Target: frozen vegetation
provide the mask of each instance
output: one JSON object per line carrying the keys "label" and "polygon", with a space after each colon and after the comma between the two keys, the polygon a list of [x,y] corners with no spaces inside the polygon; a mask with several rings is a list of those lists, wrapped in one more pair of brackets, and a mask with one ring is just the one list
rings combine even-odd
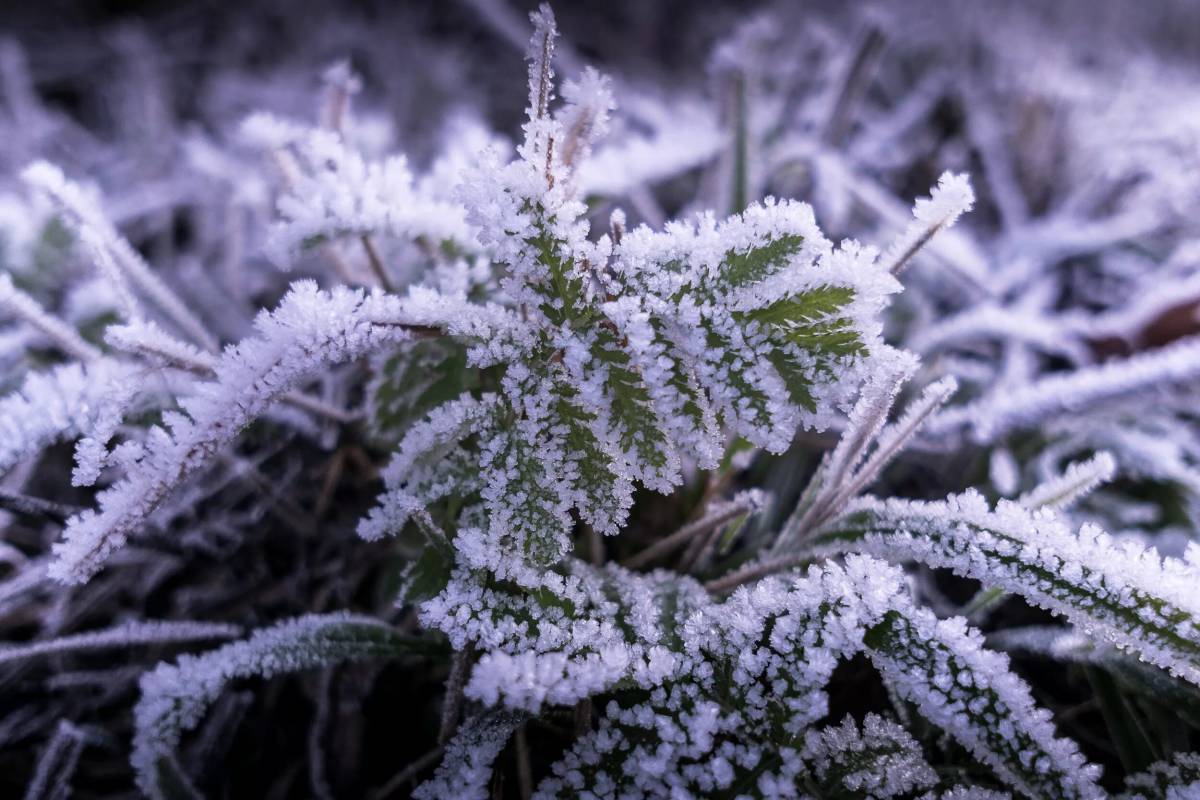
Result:
{"label": "frozen vegetation", "polygon": [[[1200,797],[1200,84],[1165,31],[1128,12],[1109,21],[1147,44],[1124,48],[1031,3],[990,14],[958,7],[927,25],[931,4],[715,13],[728,24],[676,72],[624,65],[619,47],[593,69],[569,35],[588,12],[542,6],[528,14],[499,0],[470,0],[450,12],[408,10],[401,44],[359,17],[323,12],[287,32],[312,48],[251,70],[229,42],[198,111],[177,119],[171,103],[172,50],[136,25],[113,28],[123,81],[94,89],[116,116],[101,134],[75,119],[33,43],[0,41],[0,688],[0,794],[25,797],[812,798],[1183,800]],[[490,42],[438,60],[457,24]],[[469,83],[470,58],[500,66],[488,88]],[[1161,19],[1198,20],[1168,3]]]}

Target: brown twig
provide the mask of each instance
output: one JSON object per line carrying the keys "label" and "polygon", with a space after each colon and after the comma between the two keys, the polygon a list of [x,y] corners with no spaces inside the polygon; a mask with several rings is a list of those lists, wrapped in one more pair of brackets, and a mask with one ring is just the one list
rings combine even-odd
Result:
{"label": "brown twig", "polygon": [[359,236],[372,271],[382,288],[387,292],[394,292],[395,288],[388,276],[382,260],[370,235],[365,233]]}
{"label": "brown twig", "polygon": [[752,510],[752,505],[748,502],[731,501],[717,510],[683,526],[674,533],[658,541],[627,559],[624,565],[631,569],[639,569],[644,567],[695,537],[740,515]]}
{"label": "brown twig", "polygon": [[750,565],[740,570],[710,581],[705,584],[705,589],[712,594],[724,594],[744,584],[778,572],[799,566],[811,560],[810,555],[791,554]]}

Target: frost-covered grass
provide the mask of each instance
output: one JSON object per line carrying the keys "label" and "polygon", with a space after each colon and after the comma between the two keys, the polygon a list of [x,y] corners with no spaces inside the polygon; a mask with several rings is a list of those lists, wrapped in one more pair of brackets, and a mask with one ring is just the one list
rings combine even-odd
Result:
{"label": "frost-covered grass", "polygon": [[[453,23],[491,38],[440,62],[446,11],[403,10],[408,56],[352,13],[316,20],[277,68],[236,64],[236,40],[192,124],[167,103],[172,53],[129,26],[112,37],[129,72],[115,88],[117,123],[101,137],[56,105],[39,52],[0,42],[0,131],[11,143],[0,179],[0,688],[0,794],[96,796],[973,798],[1189,798],[1200,792],[1200,227],[1191,201],[1200,196],[1200,92],[1163,32],[1118,20],[1160,50],[1098,48],[1083,31],[1053,39],[1045,10],[946,11],[930,33],[922,3],[837,12],[719,12],[723,30],[677,74],[624,66],[616,44],[604,71],[587,66],[546,5],[526,15],[497,0],[470,0]],[[515,47],[525,54],[524,120],[467,77],[486,64],[488,89],[520,84]],[[587,39],[587,13],[568,8],[564,28]]]}

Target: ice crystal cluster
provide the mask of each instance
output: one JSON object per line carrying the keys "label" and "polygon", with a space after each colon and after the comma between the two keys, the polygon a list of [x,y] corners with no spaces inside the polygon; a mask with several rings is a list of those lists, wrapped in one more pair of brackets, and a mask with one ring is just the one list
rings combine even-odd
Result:
{"label": "ice crystal cluster", "polygon": [[[127,793],[192,798],[215,788],[259,702],[276,703],[269,736],[291,736],[280,710],[296,697],[263,701],[242,688],[300,686],[312,716],[300,767],[272,777],[273,796],[689,798],[1200,798],[1200,393],[1200,286],[1192,213],[1200,182],[1161,165],[1192,129],[1161,120],[1141,141],[1122,127],[1147,108],[1106,108],[1082,74],[1066,98],[935,69],[936,47],[896,22],[919,77],[877,78],[883,11],[853,39],[815,27],[783,47],[781,25],[758,16],[729,34],[708,65],[709,86],[670,97],[583,65],[544,5],[525,19],[499,2],[469,4],[502,38],[527,44],[527,106],[515,144],[463,108],[449,114],[434,153],[400,155],[347,61],[324,71],[319,124],[265,108],[214,138],[192,130],[183,145],[195,197],[197,257],[163,271],[144,237],[137,196],[118,204],[77,170],[29,154],[0,203],[0,353],[6,393],[0,400],[0,625],[38,625],[0,648],[0,684],[85,696],[74,715],[0,703],[0,749],[42,734],[26,797],[66,797],[96,750],[128,756]],[[386,774],[346,777],[379,725],[371,694],[386,683],[408,730]],[[1106,121],[1144,155],[1085,180],[1090,159],[1112,156],[1094,129]],[[1082,150],[1059,163],[1025,163],[1016,137],[1066,137]],[[57,129],[34,99],[7,89],[14,130]],[[90,715],[133,699],[129,737],[106,735]],[[85,670],[76,661],[150,647],[164,660]],[[912,163],[938,163],[912,207],[892,186],[914,184]],[[19,52],[3,44],[0,77],[20,88]],[[1020,89],[1027,130],[1003,127]],[[126,603],[103,624],[93,609]]]}

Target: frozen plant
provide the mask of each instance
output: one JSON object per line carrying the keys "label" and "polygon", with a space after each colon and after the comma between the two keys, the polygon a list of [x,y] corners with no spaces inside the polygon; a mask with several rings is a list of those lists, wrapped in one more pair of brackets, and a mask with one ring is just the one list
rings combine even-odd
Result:
{"label": "frozen plant", "polygon": [[[1069,248],[1062,207],[1038,221],[1006,177],[988,104],[969,123],[1004,231],[981,241],[955,224],[982,201],[965,172],[946,170],[911,210],[868,172],[885,161],[878,129],[906,130],[931,113],[941,84],[922,84],[905,108],[889,108],[891,84],[865,91],[881,33],[871,26],[832,75],[813,67],[821,114],[788,93],[788,72],[804,59],[762,57],[779,35],[767,17],[743,25],[712,59],[717,109],[686,95],[675,117],[651,98],[611,78],[557,54],[556,17],[545,5],[531,15],[526,114],[516,146],[460,114],[429,162],[377,149],[350,102],[365,86],[344,61],[327,69],[319,124],[256,112],[230,136],[265,162],[230,213],[271,213],[246,239],[257,257],[231,303],[190,304],[182,275],[165,274],[133,241],[99,193],[44,160],[23,169],[32,220],[52,206],[67,239],[63,264],[107,288],[99,313],[19,268],[0,273],[0,312],[13,328],[4,355],[15,368],[0,407],[0,503],[21,536],[0,548],[0,613],[37,606],[42,621],[31,641],[0,647],[0,683],[100,653],[234,639],[212,650],[107,670],[61,670],[45,683],[57,692],[137,685],[130,762],[135,788],[148,797],[201,796],[252,701],[242,682],[293,678],[314,709],[304,755],[310,794],[335,797],[333,730],[352,725],[363,742],[382,715],[362,702],[376,685],[419,674],[401,693],[424,754],[400,758],[374,794],[456,799],[511,793],[523,797],[1000,798],[1105,798],[1189,797],[1200,775],[1200,549],[1190,541],[1165,558],[1145,531],[1160,512],[1195,518],[1197,334],[1141,349],[1137,335],[1170,304],[1150,289],[1097,315],[1052,308],[1069,286],[1029,278],[1021,247]],[[115,746],[82,719],[63,720],[45,742],[28,791],[65,793],[88,748]],[[835,226],[867,215],[881,248],[829,237],[806,202],[768,195],[800,163]],[[288,535],[258,561],[289,563],[283,590],[260,586],[254,529],[279,525]],[[209,177],[237,175],[251,156],[192,139],[191,153]],[[664,212],[656,186],[698,168],[710,176],[676,215]],[[127,591],[146,613],[92,627],[87,607]],[[1072,710],[1051,702],[1071,670],[1081,671],[1095,696]],[[1181,486],[1181,496],[1123,503],[1130,478]],[[1059,665],[1054,681],[1027,681],[1006,653]],[[48,721],[0,717],[0,744]],[[1073,737],[1094,705],[1111,735]],[[512,30],[507,8],[479,0],[491,24]],[[188,583],[213,570],[222,591]],[[1118,205],[1119,220],[1137,229],[1138,211]],[[1101,358],[1109,337],[1130,348]],[[846,669],[862,697],[845,698]]]}

